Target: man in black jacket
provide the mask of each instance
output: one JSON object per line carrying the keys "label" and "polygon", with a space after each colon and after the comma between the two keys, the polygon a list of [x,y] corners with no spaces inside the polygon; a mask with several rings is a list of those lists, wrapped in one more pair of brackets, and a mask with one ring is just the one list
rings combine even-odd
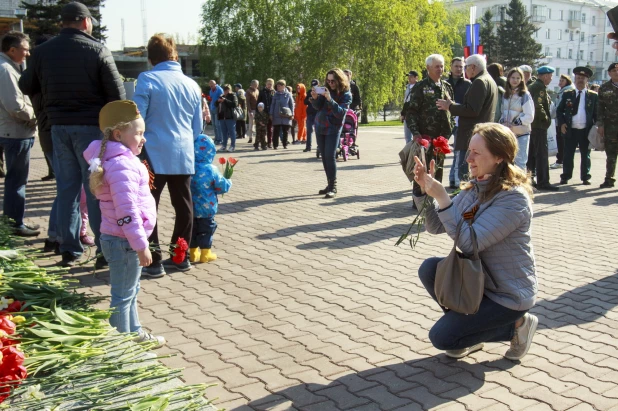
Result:
{"label": "man in black jacket", "polygon": [[352,80],[352,74],[351,70],[347,69],[343,71],[347,76],[349,80],[350,84],[350,91],[352,94],[352,102],[350,105],[350,109],[356,112],[362,109],[362,102],[359,89],[355,81]]}
{"label": "man in black jacket", "polygon": [[[470,80],[466,79],[463,72],[464,70],[464,60],[460,57],[454,57],[451,62],[451,70],[447,82],[453,86],[455,103],[463,104],[464,97],[472,83]],[[458,173],[459,165],[465,161],[465,151],[454,151],[453,163],[449,175],[449,187],[452,189],[459,187],[459,175]],[[453,130],[454,144],[457,137],[458,123],[458,116],[455,119],[455,126]]]}
{"label": "man in black jacket", "polygon": [[312,136],[314,129],[314,124],[317,111],[313,106],[310,101],[311,97],[311,91],[314,87],[319,86],[319,82],[316,78],[311,81],[311,87],[308,91],[304,103],[307,107],[306,112],[307,113],[306,124],[307,136],[306,147],[302,152],[311,152],[312,148]]}
{"label": "man in black jacket", "polygon": [[[260,91],[258,99],[258,104],[263,102],[264,106],[264,110],[268,113],[270,112],[270,108],[275,91],[273,87],[274,85],[274,79],[268,78],[265,83],[265,87]],[[267,127],[267,136],[268,148],[272,148],[273,130],[272,119],[269,119]],[[279,138],[279,136],[276,137]]]}
{"label": "man in black jacket", "polygon": [[[73,2],[65,5],[61,11],[63,29],[58,36],[37,47],[34,51],[28,68],[21,77],[19,84],[24,93],[31,96],[41,93],[44,103],[44,108],[51,126],[53,146],[53,162],[56,173],[57,195],[51,212],[56,214],[57,238],[62,256],[61,266],[72,267],[84,252],[80,240],[81,219],[79,209],[79,201],[82,185],[88,188],[89,166],[82,154],[92,141],[101,140],[103,136],[98,124],[99,111],[106,103],[125,98],[125,90],[112,56],[108,49],[91,35],[93,24],[97,24],[87,7],[81,3]],[[98,202],[89,189],[86,189],[90,226],[94,234],[98,254],[100,250],[100,231],[101,215]],[[96,267],[101,268],[107,264],[103,257],[98,257]]]}

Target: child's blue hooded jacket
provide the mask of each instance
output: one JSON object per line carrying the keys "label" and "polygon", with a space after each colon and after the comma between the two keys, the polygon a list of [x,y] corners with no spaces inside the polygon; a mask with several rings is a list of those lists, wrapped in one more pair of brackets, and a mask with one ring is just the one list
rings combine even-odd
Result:
{"label": "child's blue hooded jacket", "polygon": [[192,178],[191,183],[191,190],[194,214],[194,218],[205,218],[214,217],[218,210],[218,205],[217,194],[223,194],[228,192],[232,185],[231,180],[224,178],[217,166],[212,164],[216,154],[216,149],[212,139],[201,133],[194,142],[195,154],[195,174]]}

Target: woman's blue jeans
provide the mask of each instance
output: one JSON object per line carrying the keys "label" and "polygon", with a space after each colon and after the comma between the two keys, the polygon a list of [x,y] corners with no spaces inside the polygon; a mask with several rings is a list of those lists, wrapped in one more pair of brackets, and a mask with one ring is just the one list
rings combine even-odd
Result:
{"label": "woman's blue jeans", "polygon": [[[429,333],[429,337],[434,347],[440,350],[455,350],[467,348],[482,342],[500,342],[509,341],[514,337],[515,322],[526,314],[527,310],[523,311],[517,311],[509,309],[495,302],[484,296],[478,312],[471,315],[460,314],[451,310],[445,310],[445,314],[434,324]],[[433,257],[425,260],[419,268],[419,278],[432,298],[437,302],[437,298],[434,290],[437,265],[444,258],[440,257]]]}
{"label": "woman's blue jeans", "polygon": [[324,135],[316,134],[316,138],[324,169],[328,180],[332,181],[336,180],[337,174],[336,157],[336,153],[339,142],[339,138],[341,127],[334,132],[331,131],[328,135]]}
{"label": "woman's blue jeans", "polygon": [[526,166],[528,159],[528,155],[530,135],[526,133],[525,135],[517,136],[518,149],[516,157],[514,161],[516,166],[517,166],[525,172],[527,172],[527,168]]}
{"label": "woman's blue jeans", "polygon": [[109,264],[111,293],[111,300],[110,307],[113,311],[109,321],[112,326],[122,333],[133,332],[139,332],[141,329],[138,313],[137,297],[140,289],[140,281],[141,269],[136,251],[132,249],[128,241],[124,238],[114,236],[106,234],[102,234],[100,239],[103,254]]}
{"label": "woman's blue jeans", "polygon": [[223,119],[225,120],[220,119],[218,124],[221,128],[222,142],[222,146],[227,148],[228,142],[228,138],[231,139],[230,148],[235,148],[236,136],[236,120],[232,119]]}

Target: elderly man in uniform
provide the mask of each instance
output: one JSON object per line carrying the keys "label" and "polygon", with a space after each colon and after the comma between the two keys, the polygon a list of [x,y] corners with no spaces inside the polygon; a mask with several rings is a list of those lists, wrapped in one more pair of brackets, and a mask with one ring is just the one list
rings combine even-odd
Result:
{"label": "elderly man in uniform", "polygon": [[557,110],[558,125],[564,138],[564,148],[563,169],[560,184],[567,184],[572,177],[574,166],[574,159],[576,148],[579,147],[581,157],[580,176],[583,185],[590,185],[590,153],[588,135],[597,118],[598,93],[587,89],[588,80],[594,74],[588,67],[577,67],[572,71],[575,75],[575,90],[564,91]]}
{"label": "elderly man in uniform", "polygon": [[[450,100],[454,98],[453,87],[441,78],[444,71],[444,59],[442,55],[434,54],[427,57],[426,66],[428,77],[417,83],[412,90],[406,112],[405,121],[415,141],[425,135],[433,139],[441,135],[447,138],[451,135],[453,124],[450,112],[438,110],[437,103],[440,99]],[[442,158],[436,165],[436,173],[435,177],[438,181],[442,181],[444,159]],[[430,145],[426,153],[427,165],[434,158],[433,149]]]}
{"label": "elderly man in uniform", "polygon": [[404,97],[404,104],[402,110],[400,114],[400,119],[404,124],[404,136],[406,144],[412,141],[412,134],[405,120],[406,114],[408,107],[413,88],[418,81],[418,73],[412,69],[407,75],[408,77],[408,83],[405,90]]}
{"label": "elderly man in uniform", "polygon": [[530,142],[530,146],[527,167],[536,178],[536,183],[533,179],[533,184],[538,190],[553,191],[559,191],[558,187],[550,184],[549,179],[549,165],[547,135],[547,131],[551,124],[550,106],[551,102],[547,90],[547,85],[551,82],[555,68],[548,66],[542,66],[537,70],[538,78],[530,85],[528,89],[534,102],[535,112],[534,118],[531,125]]}
{"label": "elderly man in uniform", "polygon": [[618,63],[611,63],[608,69],[608,73],[610,77],[610,81],[606,82],[600,87],[598,95],[597,124],[599,128],[599,133],[604,139],[605,151],[607,156],[605,181],[600,186],[600,188],[613,188],[615,183],[614,177],[618,154]]}

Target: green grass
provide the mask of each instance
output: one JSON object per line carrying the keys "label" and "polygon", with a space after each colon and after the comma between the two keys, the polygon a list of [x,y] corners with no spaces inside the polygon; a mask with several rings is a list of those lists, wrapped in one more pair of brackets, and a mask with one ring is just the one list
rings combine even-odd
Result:
{"label": "green grass", "polygon": [[360,124],[358,125],[362,127],[366,127],[373,126],[373,127],[380,126],[390,126],[388,127],[397,126],[403,126],[402,122],[398,120],[391,120],[385,121],[379,120],[381,121],[374,121],[370,122],[367,124]]}

